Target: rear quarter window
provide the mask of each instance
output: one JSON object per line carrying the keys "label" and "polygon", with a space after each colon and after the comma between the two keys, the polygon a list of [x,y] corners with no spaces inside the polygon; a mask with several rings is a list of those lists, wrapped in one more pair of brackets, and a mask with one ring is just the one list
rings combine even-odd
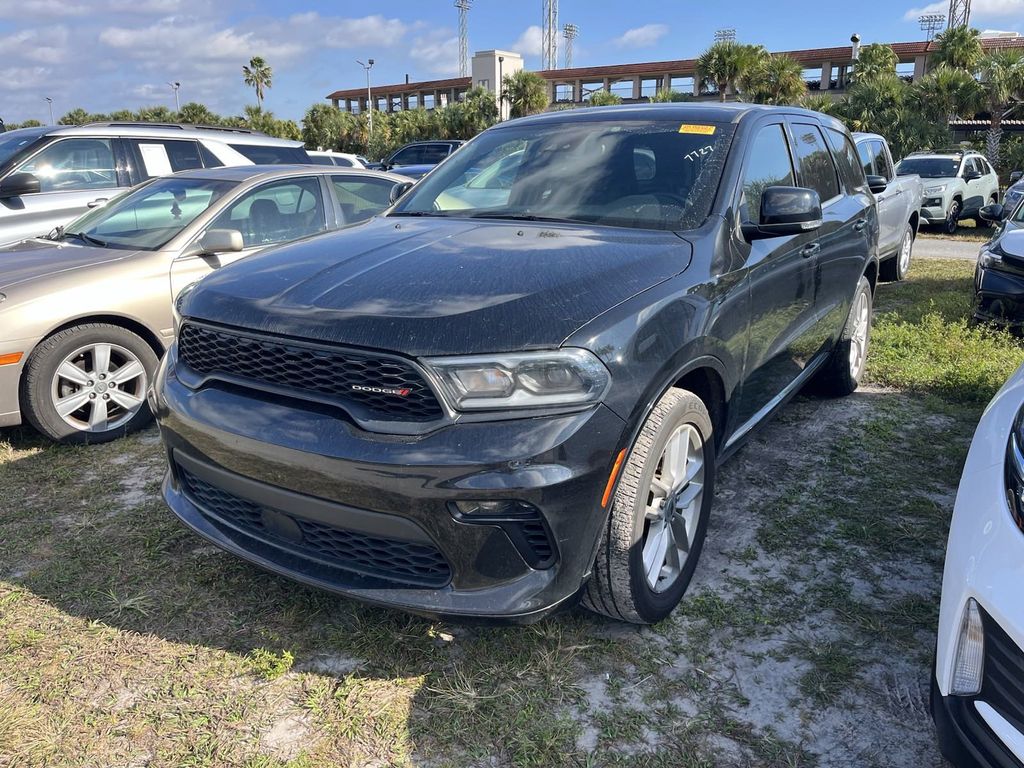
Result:
{"label": "rear quarter window", "polygon": [[807,124],[793,124],[793,130],[795,143],[794,148],[798,160],[800,185],[817,191],[823,205],[839,195],[839,186],[835,167],[831,154],[825,145],[821,130],[817,125]]}
{"label": "rear quarter window", "polygon": [[292,147],[269,145],[229,144],[228,146],[255,164],[308,164],[311,160],[304,150],[298,147]]}

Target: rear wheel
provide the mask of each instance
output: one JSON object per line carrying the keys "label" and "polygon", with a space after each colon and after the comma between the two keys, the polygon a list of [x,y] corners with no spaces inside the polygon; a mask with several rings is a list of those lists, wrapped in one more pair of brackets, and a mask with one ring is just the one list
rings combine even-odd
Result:
{"label": "rear wheel", "polygon": [[915,239],[915,234],[912,226],[908,223],[901,242],[900,248],[895,256],[887,260],[880,265],[880,276],[883,281],[900,281],[905,279],[909,271]]}
{"label": "rear wheel", "polygon": [[692,578],[704,540],[714,488],[715,463],[711,419],[703,402],[693,392],[672,388],[662,397],[646,420],[624,466],[594,566],[594,570],[583,597],[585,607],[613,618],[636,623],[654,623],[664,618],[677,606]]}
{"label": "rear wheel", "polygon": [[822,370],[817,379],[817,383],[824,394],[835,396],[845,396],[851,394],[857,389],[865,368],[870,338],[873,298],[870,284],[866,278],[861,276],[846,324],[828,362]]}
{"label": "rear wheel", "polygon": [[146,391],[153,378],[159,361],[151,347],[139,336],[119,326],[95,323],[76,326],[56,333],[38,345],[27,363],[21,387],[22,408],[29,422],[38,430],[53,440],[65,443],[96,443],[109,441],[142,427],[152,419],[146,400]]}

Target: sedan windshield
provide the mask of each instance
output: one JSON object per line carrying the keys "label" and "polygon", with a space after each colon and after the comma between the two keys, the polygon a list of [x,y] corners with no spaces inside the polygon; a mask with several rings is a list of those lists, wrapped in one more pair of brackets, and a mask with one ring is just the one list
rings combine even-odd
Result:
{"label": "sedan windshield", "polygon": [[104,207],[95,209],[59,230],[56,239],[76,239],[91,245],[134,250],[157,250],[166,244],[237,185],[233,182],[203,179],[167,177],[157,179],[117,198]]}
{"label": "sedan windshield", "polygon": [[898,176],[917,175],[923,178],[951,178],[957,176],[960,163],[959,159],[947,158],[907,158],[898,163],[895,170]]}
{"label": "sedan windshield", "polygon": [[562,123],[513,125],[488,131],[452,155],[403,198],[391,216],[437,216],[577,222],[646,229],[683,230],[697,228],[710,211],[734,130],[729,123],[682,124],[678,120],[577,120]]}

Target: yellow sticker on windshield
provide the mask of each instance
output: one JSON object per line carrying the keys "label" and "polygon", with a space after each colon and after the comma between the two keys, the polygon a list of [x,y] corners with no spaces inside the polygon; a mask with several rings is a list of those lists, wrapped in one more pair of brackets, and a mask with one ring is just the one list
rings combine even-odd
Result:
{"label": "yellow sticker on windshield", "polygon": [[678,133],[686,134],[713,135],[716,131],[716,126],[712,125],[686,124],[682,124],[679,129]]}

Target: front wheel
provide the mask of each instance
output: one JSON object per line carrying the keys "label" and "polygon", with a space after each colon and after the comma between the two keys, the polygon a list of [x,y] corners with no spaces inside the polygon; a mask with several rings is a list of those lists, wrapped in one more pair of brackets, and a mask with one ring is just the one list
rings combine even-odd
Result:
{"label": "front wheel", "polygon": [[887,260],[880,265],[880,276],[882,280],[890,282],[905,280],[909,271],[915,239],[915,234],[912,225],[908,223],[903,236],[899,250],[895,256]]}
{"label": "front wheel", "polygon": [[871,287],[866,277],[861,276],[847,321],[828,361],[818,377],[818,383],[825,394],[833,396],[845,396],[853,393],[857,388],[865,370],[870,338],[873,298]]}
{"label": "front wheel", "polygon": [[943,230],[948,234],[955,234],[957,231],[962,208],[961,203],[958,199],[954,199],[947,213],[947,217],[943,226]]}
{"label": "front wheel", "polygon": [[99,443],[114,439],[144,426],[152,417],[145,399],[148,385],[153,379],[159,360],[150,345],[137,335],[121,327],[102,323],[88,323],[63,330],[41,342],[28,360],[21,386],[22,408],[28,420],[35,428],[54,441],[65,443]]}
{"label": "front wheel", "polygon": [[593,573],[582,599],[586,608],[619,620],[645,624],[657,622],[669,615],[681,599],[690,582],[703,546],[714,488],[715,464],[711,419],[703,402],[693,393],[673,387],[662,397],[645,421],[624,465],[596,558]]}

